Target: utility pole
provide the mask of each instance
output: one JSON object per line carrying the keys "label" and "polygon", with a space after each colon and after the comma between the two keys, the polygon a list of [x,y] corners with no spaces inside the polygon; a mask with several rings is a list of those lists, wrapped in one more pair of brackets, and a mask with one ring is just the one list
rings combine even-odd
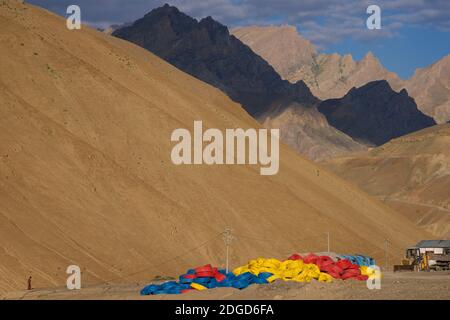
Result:
{"label": "utility pole", "polygon": [[229,269],[229,248],[233,239],[232,230],[231,228],[227,227],[224,232],[223,234],[223,238],[226,246],[226,272],[228,275]]}
{"label": "utility pole", "polygon": [[385,271],[388,271],[389,262],[388,261],[388,249],[389,243],[390,245],[389,239],[385,239]]}
{"label": "utility pole", "polygon": [[330,252],[330,232],[327,232],[327,251],[329,255]]}

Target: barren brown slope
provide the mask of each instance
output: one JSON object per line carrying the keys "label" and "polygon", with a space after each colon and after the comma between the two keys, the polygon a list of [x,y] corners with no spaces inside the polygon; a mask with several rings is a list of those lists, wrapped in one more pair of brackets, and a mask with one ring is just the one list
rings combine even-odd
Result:
{"label": "barren brown slope", "polygon": [[0,292],[25,288],[27,276],[32,273],[35,287],[65,285],[67,265],[76,264],[83,269],[83,285],[104,281],[127,282],[133,279],[149,280],[156,275],[174,275],[200,263],[224,264],[224,246],[219,234],[227,226],[233,227],[236,238],[232,246],[231,265],[238,265],[258,255],[283,257],[293,251],[323,250],[326,244],[324,232],[331,232],[333,251],[371,253],[380,260],[384,238],[391,238],[390,254],[399,258],[403,247],[427,236],[406,219],[352,186],[282,146],[280,173],[273,177],[260,176],[259,167],[235,166],[173,166],[170,160],[170,135],[175,128],[191,128],[194,120],[202,119],[206,128],[259,127],[240,107],[219,91],[185,74],[144,50],[126,42],[87,28],[80,31],[67,31],[63,19],[35,7],[2,0],[0,4],[0,197]]}
{"label": "barren brown slope", "polygon": [[436,237],[450,238],[450,123],[429,128],[394,140],[365,154],[349,157],[334,159],[327,162],[326,166],[334,170],[337,174],[354,183],[370,194],[380,198],[392,207],[402,213],[412,221],[430,232]]}
{"label": "barren brown slope", "polygon": [[367,146],[354,140],[346,134],[331,126],[324,115],[318,111],[316,107],[305,108],[293,103],[282,110],[267,114],[262,118],[258,119],[266,128],[279,128],[281,140],[301,155],[305,155],[310,159],[316,161],[321,161],[339,156],[351,154],[356,152],[367,151]]}

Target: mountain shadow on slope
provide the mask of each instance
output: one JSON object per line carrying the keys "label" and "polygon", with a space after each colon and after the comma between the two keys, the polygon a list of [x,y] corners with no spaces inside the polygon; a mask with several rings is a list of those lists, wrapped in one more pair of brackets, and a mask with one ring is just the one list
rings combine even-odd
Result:
{"label": "mountain shadow on slope", "polygon": [[337,99],[331,99],[321,102],[318,108],[320,112],[324,114],[331,125],[350,136],[357,141],[370,145],[374,145],[378,146],[387,142],[392,139],[435,125],[436,123],[432,118],[422,113],[418,108],[414,100],[410,97],[405,89],[397,92],[392,89],[386,80],[370,82],[359,88],[352,88],[343,98]]}
{"label": "mountain shadow on slope", "polygon": [[229,33],[228,28],[210,17],[198,21],[181,12],[177,8],[166,4],[162,7],[153,10],[131,25],[114,31],[113,36],[132,42],[152,52],[183,71],[222,90],[235,101],[241,103],[245,110],[254,117],[258,117],[271,110],[274,105],[297,103],[307,106],[312,106],[319,102],[312,94],[303,81],[293,84],[281,79],[280,75],[264,60],[239,40]]}

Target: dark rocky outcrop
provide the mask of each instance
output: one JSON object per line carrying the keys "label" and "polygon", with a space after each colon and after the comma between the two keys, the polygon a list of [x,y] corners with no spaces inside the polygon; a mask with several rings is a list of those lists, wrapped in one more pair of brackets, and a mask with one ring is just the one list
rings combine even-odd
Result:
{"label": "dark rocky outcrop", "polygon": [[294,84],[282,79],[272,66],[229,32],[228,28],[208,16],[199,21],[179,11],[176,7],[166,5],[153,10],[132,24],[114,31],[113,35],[136,44],[150,51],[185,72],[220,89],[235,101],[241,104],[247,112],[266,126],[281,128],[281,139],[300,153],[306,155],[311,159],[322,159],[366,148],[358,142],[368,145],[379,145],[391,139],[435,124],[433,120],[420,112],[415,103],[405,91],[398,93],[394,92],[386,81],[375,81],[357,89],[353,89],[341,99],[334,99],[323,102],[315,98],[302,80]]}
{"label": "dark rocky outcrop", "polygon": [[324,114],[331,125],[347,134],[357,141],[378,146],[394,138],[435,125],[437,123],[430,117],[425,115],[419,111],[415,102],[404,89],[399,92],[395,92],[385,80],[371,82],[359,88],[352,88],[342,99],[332,99],[322,102],[319,106],[319,111]]}
{"label": "dark rocky outcrop", "polygon": [[247,46],[229,33],[228,28],[209,17],[198,21],[181,12],[177,8],[166,4],[162,7],[153,10],[130,26],[119,29],[113,32],[114,36],[127,40],[147,49],[182,70],[222,90],[234,100],[242,104],[246,111],[253,116],[258,117],[271,110],[274,105],[297,103],[307,106],[316,104],[318,100],[312,95],[309,89],[302,81],[292,84],[282,79],[278,74],[266,61],[256,54]]}

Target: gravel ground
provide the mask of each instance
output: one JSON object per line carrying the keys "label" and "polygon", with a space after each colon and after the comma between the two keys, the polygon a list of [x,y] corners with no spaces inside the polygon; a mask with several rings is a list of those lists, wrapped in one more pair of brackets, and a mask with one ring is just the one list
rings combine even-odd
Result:
{"label": "gravel ground", "polygon": [[450,300],[450,272],[408,273],[384,273],[380,290],[369,290],[364,282],[352,280],[345,281],[336,280],[332,283],[321,283],[314,281],[310,283],[299,283],[278,281],[267,285],[254,285],[242,291],[231,288],[221,288],[200,292],[192,292],[181,295],[140,296],[139,291],[146,283],[118,284],[87,287],[77,291],[69,291],[64,288],[49,289],[15,292],[0,296],[3,299],[57,300],[62,299],[120,299],[163,300],[173,299],[180,300],[198,300],[207,299],[230,300],[278,300],[334,299],[341,300],[348,300],[361,299],[365,300],[376,299],[386,299],[390,300],[401,299],[441,299]]}

